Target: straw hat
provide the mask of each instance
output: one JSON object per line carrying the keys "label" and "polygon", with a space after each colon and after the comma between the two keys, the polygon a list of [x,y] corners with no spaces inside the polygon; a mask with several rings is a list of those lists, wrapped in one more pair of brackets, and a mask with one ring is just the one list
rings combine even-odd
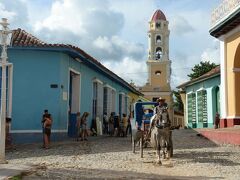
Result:
{"label": "straw hat", "polygon": [[165,101],[165,99],[161,97],[160,96],[157,100],[158,102],[163,101]]}

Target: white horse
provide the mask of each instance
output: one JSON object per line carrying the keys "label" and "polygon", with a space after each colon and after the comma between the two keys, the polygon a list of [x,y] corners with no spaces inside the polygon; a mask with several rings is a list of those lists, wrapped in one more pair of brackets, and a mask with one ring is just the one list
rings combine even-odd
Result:
{"label": "white horse", "polygon": [[150,121],[151,125],[151,145],[156,149],[157,161],[158,164],[162,164],[161,159],[161,150],[163,153],[163,158],[165,159],[167,154],[167,158],[169,159],[171,155],[171,147],[170,143],[171,139],[170,122],[169,116],[167,110],[165,109],[164,111],[164,109],[159,113],[155,114],[151,119]]}

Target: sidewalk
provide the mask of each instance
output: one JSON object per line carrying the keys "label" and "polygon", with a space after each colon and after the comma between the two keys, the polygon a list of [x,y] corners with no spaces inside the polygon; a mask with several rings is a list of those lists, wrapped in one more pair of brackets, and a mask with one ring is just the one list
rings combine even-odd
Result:
{"label": "sidewalk", "polygon": [[18,165],[10,164],[0,164],[0,180],[5,180],[15,176],[21,176],[23,174],[31,172],[35,170],[35,167],[34,166],[26,165],[22,165],[16,164]]}
{"label": "sidewalk", "polygon": [[203,136],[214,142],[218,144],[225,144],[240,145],[240,128],[221,128],[219,129],[194,129],[197,131]]}

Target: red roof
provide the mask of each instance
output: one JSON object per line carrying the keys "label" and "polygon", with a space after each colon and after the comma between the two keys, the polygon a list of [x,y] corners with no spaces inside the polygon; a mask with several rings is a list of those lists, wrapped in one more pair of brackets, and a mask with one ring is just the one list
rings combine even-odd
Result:
{"label": "red roof", "polygon": [[95,64],[97,66],[104,71],[108,73],[115,79],[122,83],[134,92],[140,95],[142,95],[142,93],[138,91],[134,88],[127,82],[100,63],[100,62],[91,56],[81,49],[79,47],[68,44],[52,44],[46,43],[37,38],[24,30],[23,30],[19,28],[15,30],[13,30],[13,31],[11,39],[11,43],[13,47],[23,47],[50,48],[66,48],[74,51],[81,54],[82,55],[88,60]]}
{"label": "red roof", "polygon": [[164,20],[166,21],[166,17],[162,11],[158,9],[159,10],[156,10],[152,17],[151,21]]}

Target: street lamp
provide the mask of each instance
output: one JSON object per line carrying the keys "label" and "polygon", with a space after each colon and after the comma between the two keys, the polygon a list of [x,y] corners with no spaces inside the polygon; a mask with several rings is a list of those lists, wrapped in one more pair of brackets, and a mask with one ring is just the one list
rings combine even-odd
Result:
{"label": "street lamp", "polygon": [[0,163],[5,163],[5,138],[6,134],[5,136],[6,117],[6,75],[7,57],[7,47],[10,43],[8,36],[12,33],[11,32],[8,27],[9,24],[8,23],[6,18],[2,18],[2,20],[0,23],[1,27],[2,25],[2,30],[0,30],[1,49],[1,59],[0,63],[2,67],[2,75],[1,98],[1,102],[0,121],[1,119],[0,128]]}

